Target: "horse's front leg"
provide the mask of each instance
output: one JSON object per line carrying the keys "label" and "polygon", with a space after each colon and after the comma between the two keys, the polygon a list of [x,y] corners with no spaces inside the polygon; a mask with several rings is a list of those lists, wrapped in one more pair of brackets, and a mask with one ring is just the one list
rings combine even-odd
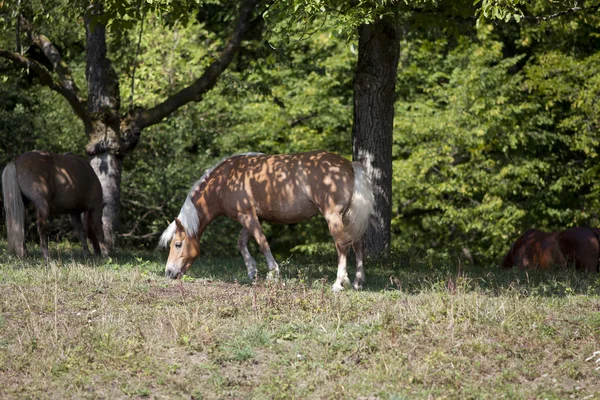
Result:
{"label": "horse's front leg", "polygon": [[101,211],[96,210],[92,210],[85,213],[84,220],[84,229],[87,236],[91,242],[96,256],[108,256],[108,254],[103,247],[104,243],[100,241],[99,237],[103,237],[102,227],[101,220]]}
{"label": "horse's front leg", "polygon": [[259,246],[260,250],[266,258],[269,270],[271,271],[273,275],[278,276],[279,274],[279,267],[272,254],[261,225],[256,215],[248,214],[238,214],[238,220],[242,226],[250,232]]}
{"label": "horse's front leg", "polygon": [[241,253],[248,271],[248,277],[250,280],[254,280],[257,272],[256,263],[255,259],[252,256],[247,246],[250,236],[250,232],[247,228],[243,227],[240,233],[240,235],[237,243],[237,247],[240,252]]}

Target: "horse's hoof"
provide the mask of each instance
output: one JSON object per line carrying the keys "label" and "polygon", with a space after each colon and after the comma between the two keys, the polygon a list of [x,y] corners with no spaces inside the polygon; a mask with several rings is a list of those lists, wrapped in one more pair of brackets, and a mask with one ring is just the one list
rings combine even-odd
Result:
{"label": "horse's hoof", "polygon": [[336,282],[332,287],[332,289],[334,293],[338,293],[344,290],[344,286],[343,286],[338,282]]}
{"label": "horse's hoof", "polygon": [[279,270],[277,269],[278,270],[273,270],[269,272],[268,272],[267,276],[267,280],[271,281],[275,281],[279,279]]}
{"label": "horse's hoof", "polygon": [[350,287],[350,281],[348,277],[346,276],[345,276],[342,281],[342,286],[346,288],[346,287]]}
{"label": "horse's hoof", "polygon": [[255,280],[257,271],[255,270],[248,272],[248,278],[252,281],[254,281]]}
{"label": "horse's hoof", "polygon": [[352,286],[355,290],[362,290],[363,288],[363,282],[361,281],[357,281],[355,280]]}

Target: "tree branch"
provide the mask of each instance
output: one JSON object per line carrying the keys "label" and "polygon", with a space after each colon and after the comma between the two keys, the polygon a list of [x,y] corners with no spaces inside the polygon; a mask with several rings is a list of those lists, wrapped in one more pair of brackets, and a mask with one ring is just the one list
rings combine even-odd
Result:
{"label": "tree branch", "polygon": [[73,79],[68,66],[63,60],[58,50],[49,39],[49,38],[42,34],[35,32],[30,22],[23,17],[20,18],[20,24],[26,31],[30,40],[39,47],[42,52],[51,64],[55,72],[57,73],[60,84],[66,89],[64,90],[72,91],[74,96],[78,98],[79,102],[83,103],[86,101],[79,96],[81,92]]}
{"label": "tree branch", "polygon": [[88,119],[88,115],[84,105],[74,91],[66,88],[59,82],[55,81],[50,71],[37,61],[28,58],[18,53],[10,52],[0,48],[0,57],[7,59],[24,68],[37,74],[42,84],[62,95],[69,103],[75,112],[84,122]]}
{"label": "tree branch", "polygon": [[[141,20],[140,25],[140,29],[138,37],[138,41],[134,58],[133,63],[133,68],[131,78],[131,84],[130,107],[131,111],[134,107],[134,101],[135,81],[135,77],[137,62],[141,47],[141,42],[143,31],[144,23],[146,12],[144,9]],[[139,11],[139,6],[138,9]]]}
{"label": "tree branch", "polygon": [[599,6],[583,7],[579,7],[577,6],[551,14],[546,16],[525,16],[524,18],[528,20],[543,21],[547,21],[566,15],[579,12],[592,11],[598,11],[600,8],[600,4]]}
{"label": "tree branch", "polygon": [[[63,60],[58,51],[50,40],[45,35],[39,34],[29,36],[32,40],[42,51],[48,60],[49,60],[57,74],[60,82],[68,90],[73,91],[75,95],[79,97],[80,91],[72,77],[72,76],[67,64]],[[81,99],[79,100],[83,101],[85,100]]]}
{"label": "tree branch", "polygon": [[16,48],[16,52],[20,54],[22,53],[22,49],[20,39],[20,26],[19,19],[21,15],[21,0],[17,0],[17,9],[16,28],[15,36]]}
{"label": "tree branch", "polygon": [[232,61],[241,44],[243,37],[249,26],[253,10],[260,0],[246,0],[242,5],[237,23],[227,43],[217,59],[208,67],[201,77],[189,86],[183,89],[168,98],[163,102],[150,109],[146,109],[138,110],[133,118],[135,124],[139,130],[159,122],[179,108],[188,103],[194,101],[199,101],[205,93],[214,87],[219,77]]}

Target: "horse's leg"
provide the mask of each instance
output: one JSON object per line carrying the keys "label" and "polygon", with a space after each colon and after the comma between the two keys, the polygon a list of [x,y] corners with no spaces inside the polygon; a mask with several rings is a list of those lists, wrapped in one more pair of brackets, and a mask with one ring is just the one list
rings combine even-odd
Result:
{"label": "horse's leg", "polygon": [[72,224],[74,228],[81,243],[83,251],[84,257],[89,257],[90,255],[86,239],[86,236],[82,222],[80,213],[74,213],[70,215]]}
{"label": "horse's leg", "polygon": [[49,214],[49,207],[47,203],[43,202],[35,202],[36,209],[36,213],[37,217],[36,222],[37,227],[40,238],[40,242],[42,249],[43,255],[45,260],[49,260],[48,242],[46,233],[47,221]]}
{"label": "horse's leg", "polygon": [[350,281],[347,274],[347,252],[350,244],[344,243],[344,228],[342,216],[339,214],[329,214],[324,216],[328,224],[329,229],[335,243],[336,249],[338,253],[338,264],[337,279],[333,286],[333,291],[336,292],[343,290],[345,286],[350,286]]}
{"label": "horse's leg", "polygon": [[355,279],[353,283],[353,288],[357,290],[361,290],[365,281],[364,266],[363,267],[364,243],[361,237],[360,240],[353,242],[352,246],[354,250],[356,257],[356,274]]}
{"label": "horse's leg", "polygon": [[259,246],[260,250],[266,258],[269,270],[273,272],[277,276],[279,273],[279,267],[272,254],[261,225],[256,215],[244,214],[238,215],[238,220],[242,226],[250,232]]}
{"label": "horse's leg", "polygon": [[87,236],[91,242],[96,256],[101,256],[101,249],[98,238],[96,233],[97,229],[96,223],[94,221],[94,214],[93,216],[94,211],[88,211],[84,213],[84,223],[85,231]]}
{"label": "horse's leg", "polygon": [[104,235],[103,227],[102,222],[103,205],[93,209],[90,213],[88,220],[90,232],[94,235],[99,246],[99,253],[94,246],[94,248],[97,255],[101,255],[105,257],[108,257],[111,249],[108,244]]}
{"label": "horse's leg", "polygon": [[250,232],[247,228],[243,227],[240,234],[237,244],[238,249],[242,255],[246,266],[248,271],[248,276],[250,280],[254,280],[256,276],[257,269],[256,268],[256,262],[252,256],[247,246],[250,235]]}

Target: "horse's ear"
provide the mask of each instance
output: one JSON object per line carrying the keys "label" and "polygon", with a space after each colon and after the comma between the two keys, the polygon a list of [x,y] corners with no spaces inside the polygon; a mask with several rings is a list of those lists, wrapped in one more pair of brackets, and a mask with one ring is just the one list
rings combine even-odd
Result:
{"label": "horse's ear", "polygon": [[185,232],[185,228],[183,226],[181,222],[178,218],[175,218],[176,227],[178,232]]}

